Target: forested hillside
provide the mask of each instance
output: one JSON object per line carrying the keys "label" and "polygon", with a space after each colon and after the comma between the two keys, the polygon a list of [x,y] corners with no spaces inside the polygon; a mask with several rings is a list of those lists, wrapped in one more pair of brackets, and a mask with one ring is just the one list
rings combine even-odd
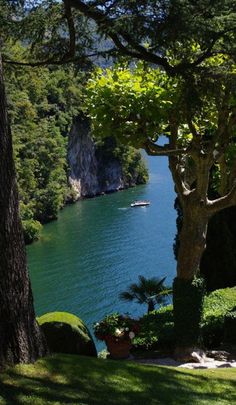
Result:
{"label": "forested hillside", "polygon": [[[7,85],[10,114],[14,143],[14,149],[20,199],[20,210],[27,243],[39,236],[40,224],[57,217],[58,210],[63,206],[67,190],[66,138],[73,116],[78,113],[81,93],[79,76],[71,67],[60,69],[50,70],[46,68],[20,68],[7,68],[6,73]],[[15,47],[14,52],[21,52],[21,47]]]}
{"label": "forested hillside", "polygon": [[[79,71],[74,65],[50,68],[15,67],[7,66],[5,73],[6,77],[11,124],[14,142],[14,150],[20,199],[20,210],[24,231],[25,239],[27,243],[39,237],[41,224],[56,218],[59,211],[65,203],[67,196],[72,194],[68,186],[68,178],[67,150],[68,136],[73,120],[83,109],[82,92],[88,73]],[[136,170],[142,170],[140,182],[146,182],[147,174],[145,167],[140,164],[140,156],[137,160],[137,154],[127,148],[116,148],[115,152],[124,166],[124,171],[127,176],[132,176],[132,171],[135,166],[140,167]],[[11,51],[18,56],[24,51],[19,44],[11,47]],[[97,140],[98,146],[101,150],[101,141]]]}

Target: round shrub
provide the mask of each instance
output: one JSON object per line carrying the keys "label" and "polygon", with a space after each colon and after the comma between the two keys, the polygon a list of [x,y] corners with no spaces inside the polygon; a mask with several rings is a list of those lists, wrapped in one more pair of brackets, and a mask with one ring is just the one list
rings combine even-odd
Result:
{"label": "round shrub", "polygon": [[87,327],[85,325],[81,319],[74,315],[66,312],[51,312],[43,315],[37,319],[40,326],[43,331],[50,351],[52,352],[59,353],[77,354],[91,356],[97,357],[96,347]]}

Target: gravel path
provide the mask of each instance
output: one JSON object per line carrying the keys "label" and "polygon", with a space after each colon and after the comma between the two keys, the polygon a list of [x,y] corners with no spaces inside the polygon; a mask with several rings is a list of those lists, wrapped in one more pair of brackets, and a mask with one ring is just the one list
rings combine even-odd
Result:
{"label": "gravel path", "polygon": [[228,361],[229,360],[222,361],[207,357],[200,363],[193,362],[191,363],[183,363],[176,361],[172,358],[166,357],[168,358],[146,359],[134,359],[139,363],[146,364],[167,366],[178,367],[189,369],[199,369],[228,368],[232,368],[230,367],[236,368],[236,360],[232,360]]}

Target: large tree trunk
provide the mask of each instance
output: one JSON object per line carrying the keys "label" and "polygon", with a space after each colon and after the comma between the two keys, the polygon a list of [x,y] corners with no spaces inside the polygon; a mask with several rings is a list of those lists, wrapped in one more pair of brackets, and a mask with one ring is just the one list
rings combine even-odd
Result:
{"label": "large tree trunk", "polygon": [[176,358],[187,361],[196,360],[193,356],[196,347],[199,347],[200,341],[200,326],[203,308],[203,304],[204,284],[202,280],[195,279],[199,272],[201,258],[206,246],[206,238],[208,222],[208,218],[203,209],[200,205],[190,203],[184,210],[183,223],[180,235],[180,245],[178,253],[177,266],[177,277],[174,282],[173,289],[174,319],[175,325],[176,347],[175,354]]}
{"label": "large tree trunk", "polygon": [[194,205],[190,205],[188,208],[183,210],[183,222],[180,234],[180,244],[177,259],[177,277],[183,279],[190,280],[194,278],[199,272],[200,268],[200,264],[201,258],[206,247],[206,241],[208,222],[208,218],[203,209],[199,208]]}
{"label": "large tree trunk", "polygon": [[30,282],[27,270],[25,249],[21,225],[19,217],[18,197],[12,147],[12,141],[10,127],[8,121],[6,99],[3,78],[3,70],[0,56],[0,165],[0,275],[0,364],[26,362],[32,362],[45,353],[45,342],[35,318],[32,293]]}

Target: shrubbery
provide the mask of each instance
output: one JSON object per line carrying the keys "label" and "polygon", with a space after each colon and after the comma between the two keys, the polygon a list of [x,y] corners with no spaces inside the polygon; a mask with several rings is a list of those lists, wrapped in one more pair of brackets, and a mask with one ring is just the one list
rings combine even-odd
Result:
{"label": "shrubbery", "polygon": [[38,240],[40,236],[40,231],[42,227],[42,226],[39,221],[31,219],[29,220],[22,220],[23,232],[26,245],[31,243],[35,240]]}
{"label": "shrubbery", "polygon": [[214,291],[205,297],[204,306],[204,312],[202,325],[203,343],[208,347],[215,347],[219,345],[223,340],[224,334],[224,323],[225,315],[231,311],[236,305],[236,288],[227,288]]}
{"label": "shrubbery", "polygon": [[174,340],[174,329],[173,306],[171,305],[161,307],[161,308],[143,316],[140,321],[140,330],[137,338],[136,336],[133,343],[136,347],[145,349],[161,347],[172,347]]}
{"label": "shrubbery", "polygon": [[80,318],[73,314],[65,312],[50,312],[52,313],[47,313],[37,318],[37,320],[45,336],[49,350],[54,353],[62,353],[79,354],[87,356],[97,356],[96,348],[92,337],[88,329],[84,323]]}
{"label": "shrubbery", "polygon": [[114,313],[109,315],[108,315],[101,321],[94,324],[94,333],[97,339],[106,341],[109,339],[115,341],[119,341],[130,340],[134,338],[136,334],[139,330],[139,322],[136,320],[127,316],[122,315],[118,313]]}
{"label": "shrubbery", "polygon": [[[201,329],[203,340],[203,344],[208,348],[213,348],[219,346],[226,338],[228,343],[229,342],[233,343],[236,335],[236,313],[234,309],[236,306],[236,288],[225,288],[227,289],[216,290],[205,297],[203,309],[203,319],[201,325]],[[140,323],[141,327],[140,332],[138,337],[134,339],[134,344],[136,348],[149,349],[153,349],[166,348],[171,349],[174,347],[176,340],[174,329],[173,305],[168,305],[143,316]]]}
{"label": "shrubbery", "polygon": [[25,242],[28,244],[34,241],[35,240],[39,239],[40,233],[42,226],[40,222],[34,219],[34,213],[32,207],[32,202],[30,206],[30,204],[24,204],[21,200],[20,205],[20,212],[22,223]]}

